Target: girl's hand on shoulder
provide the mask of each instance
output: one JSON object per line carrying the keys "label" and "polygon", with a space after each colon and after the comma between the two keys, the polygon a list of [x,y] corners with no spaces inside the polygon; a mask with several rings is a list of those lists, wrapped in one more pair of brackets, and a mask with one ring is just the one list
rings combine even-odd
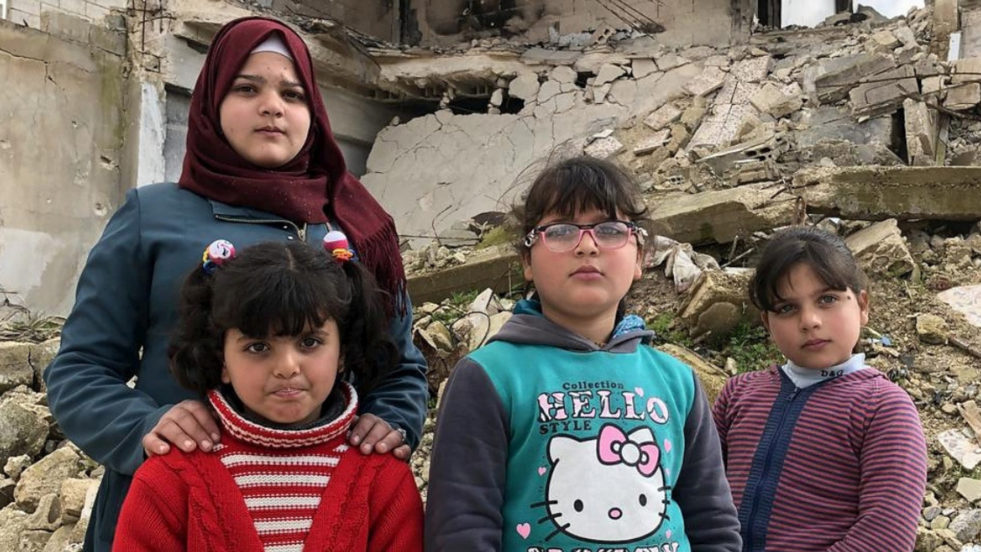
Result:
{"label": "girl's hand on shoulder", "polygon": [[206,452],[210,451],[220,438],[219,429],[213,414],[203,402],[194,400],[186,400],[175,405],[163,415],[150,432],[143,437],[142,442],[146,456],[161,455],[167,454],[170,450],[171,445],[175,445],[185,452],[190,452],[199,447]]}
{"label": "girl's hand on shoulder", "polygon": [[390,425],[384,420],[373,414],[363,414],[358,417],[349,435],[349,441],[352,446],[358,446],[362,454],[378,453],[383,454],[390,452],[397,458],[407,461],[411,453],[411,449],[405,442],[403,433]]}

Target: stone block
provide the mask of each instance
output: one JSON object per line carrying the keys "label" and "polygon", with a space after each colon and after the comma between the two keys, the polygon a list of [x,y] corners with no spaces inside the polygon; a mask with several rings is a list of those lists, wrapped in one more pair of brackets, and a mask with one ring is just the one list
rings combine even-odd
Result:
{"label": "stone block", "polygon": [[944,107],[957,111],[971,109],[981,102],[981,83],[975,82],[950,86],[947,90],[946,97],[944,101]]}
{"label": "stone block", "polygon": [[901,42],[905,46],[913,46],[918,44],[915,34],[909,26],[901,25],[892,31],[893,36]]}
{"label": "stone block", "polygon": [[14,494],[16,503],[26,511],[33,511],[45,495],[60,493],[63,482],[67,479],[78,477],[82,470],[81,457],[70,447],[65,446],[56,450],[25,470],[17,484]]}
{"label": "stone block", "polygon": [[578,77],[577,71],[567,66],[557,66],[549,74],[550,79],[560,83],[575,83]]}
{"label": "stone block", "polygon": [[759,311],[747,300],[746,291],[751,273],[747,271],[738,271],[706,270],[695,281],[679,313],[682,320],[690,329],[693,336],[709,334],[715,337],[723,337],[728,335],[741,323],[753,323],[759,321]]}
{"label": "stone block", "polygon": [[981,480],[965,477],[961,477],[958,481],[956,488],[956,491],[963,497],[970,502],[975,502],[979,499],[981,499]]}
{"label": "stone block", "polygon": [[683,112],[672,104],[665,104],[644,119],[644,124],[653,130],[657,131],[674,122],[680,118]]}
{"label": "stone block", "polygon": [[634,79],[639,79],[658,71],[657,65],[652,59],[646,58],[636,58],[631,61],[632,75]]}
{"label": "stone block", "polygon": [[900,276],[913,271],[916,266],[895,219],[889,219],[875,223],[849,236],[845,240],[853,254],[867,274],[882,274],[890,276]]}
{"label": "stone block", "polygon": [[632,106],[637,95],[637,85],[636,81],[629,79],[621,79],[612,83],[610,90],[607,96],[608,101],[614,102],[628,108]]}
{"label": "stone block", "polygon": [[683,362],[691,367],[702,386],[707,396],[709,404],[713,404],[729,377],[725,371],[709,362],[695,352],[681,346],[673,344],[665,344],[658,347],[659,350]]}
{"label": "stone block", "polygon": [[893,33],[888,30],[883,30],[872,34],[869,38],[874,45],[874,48],[880,51],[890,52],[900,45],[900,41]]}
{"label": "stone block", "polygon": [[946,321],[939,316],[931,313],[922,313],[916,316],[916,330],[919,340],[924,343],[938,345],[947,343],[947,333],[948,329]]}
{"label": "stone block", "polygon": [[937,112],[928,107],[925,102],[915,100],[910,98],[905,100],[903,105],[904,111],[905,131],[909,165],[927,166],[934,165],[936,156],[937,124]]}
{"label": "stone block", "polygon": [[908,96],[918,94],[919,89],[913,68],[909,66],[903,66],[896,69],[877,74],[867,79],[872,81],[853,88],[849,93],[853,115],[860,116],[870,116],[891,111],[901,104]]}
{"label": "stone block", "polygon": [[815,96],[820,103],[834,103],[847,97],[850,89],[858,83],[865,77],[893,69],[897,66],[891,56],[881,53],[864,53],[854,55],[827,59],[809,66],[803,72],[804,91],[808,94]]}
{"label": "stone block", "polygon": [[726,77],[726,73],[716,67],[708,67],[703,70],[701,74],[686,84],[684,88],[686,91],[694,96],[705,96],[721,88]]}
{"label": "stone block", "polygon": [[943,76],[933,76],[931,77],[926,77],[921,79],[921,92],[924,97],[933,97],[937,100],[943,100],[945,97],[945,85]]}
{"label": "stone block", "polygon": [[553,80],[548,80],[540,86],[537,97],[537,101],[540,105],[544,103],[561,92],[561,84]]}
{"label": "stone block", "polygon": [[767,82],[750,100],[751,104],[762,112],[770,115],[775,118],[780,118],[795,112],[802,108],[803,102],[801,97],[802,93],[797,83],[781,88]]}
{"label": "stone block", "polygon": [[84,507],[87,494],[91,486],[98,486],[98,481],[93,479],[81,478],[71,478],[63,480],[59,494],[61,505],[62,518],[66,523],[77,521],[79,518]]}
{"label": "stone block", "polygon": [[963,315],[968,322],[977,327],[981,328],[981,297],[981,285],[972,285],[954,287],[939,293],[936,297],[947,304],[953,309]]}
{"label": "stone block", "polygon": [[961,83],[981,81],[981,57],[970,57],[972,58],[959,59],[954,62],[954,66],[951,78],[951,83],[956,85]]}
{"label": "stone block", "polygon": [[963,543],[971,542],[981,531],[981,509],[971,509],[960,512],[952,519],[948,529],[953,532],[956,538]]}
{"label": "stone block", "polygon": [[34,370],[30,361],[30,355],[32,348],[31,343],[9,342],[0,342],[0,395],[9,390],[20,385],[33,386]]}
{"label": "stone block", "polygon": [[662,129],[654,134],[640,140],[635,146],[632,151],[635,156],[640,156],[649,154],[659,147],[663,145],[669,140],[670,134],[670,129]]}
{"label": "stone block", "polygon": [[973,470],[981,461],[981,450],[971,437],[966,434],[966,430],[956,429],[951,429],[942,432],[937,435],[937,439],[948,454],[959,463],[967,470]]}
{"label": "stone block", "polygon": [[730,72],[735,77],[742,82],[760,82],[766,79],[772,66],[774,60],[769,56],[763,56],[761,57],[747,58],[734,64]]}
{"label": "stone block", "polygon": [[451,296],[454,292],[490,288],[498,292],[509,291],[516,282],[523,281],[520,263],[516,254],[511,246],[498,246],[481,250],[468,258],[465,264],[451,267],[440,271],[410,276],[407,282],[408,292],[415,302],[440,301]]}
{"label": "stone block", "polygon": [[584,148],[584,153],[589,156],[601,159],[607,159],[619,153],[624,147],[622,143],[614,137],[608,136],[609,137],[600,138],[592,142]]}
{"label": "stone block", "polygon": [[614,81],[626,74],[626,71],[621,67],[617,65],[607,63],[602,65],[593,83],[594,86],[600,86]]}
{"label": "stone block", "polygon": [[517,98],[525,101],[533,99],[537,97],[540,86],[537,74],[530,72],[520,74],[510,82],[508,89],[509,96]]}
{"label": "stone block", "polygon": [[654,59],[659,71],[666,71],[690,63],[690,60],[673,53],[668,53]]}

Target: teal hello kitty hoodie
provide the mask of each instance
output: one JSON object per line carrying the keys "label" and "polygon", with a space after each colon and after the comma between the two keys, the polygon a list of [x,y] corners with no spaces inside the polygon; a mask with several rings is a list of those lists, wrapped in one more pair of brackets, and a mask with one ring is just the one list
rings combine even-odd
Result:
{"label": "teal hello kitty hoodie", "polygon": [[637,552],[740,551],[739,524],[724,471],[719,440],[705,396],[690,367],[646,345],[653,335],[635,315],[621,319],[608,344],[601,347],[544,318],[536,301],[521,301],[511,319],[489,343],[460,361],[448,381],[440,407],[431,462],[426,518],[426,549],[433,551],[582,552],[614,551]]}

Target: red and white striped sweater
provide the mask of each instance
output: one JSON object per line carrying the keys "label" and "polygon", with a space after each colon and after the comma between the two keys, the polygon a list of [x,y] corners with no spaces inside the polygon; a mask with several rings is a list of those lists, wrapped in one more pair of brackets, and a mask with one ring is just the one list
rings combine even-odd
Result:
{"label": "red and white striped sweater", "polygon": [[221,443],[211,454],[198,451],[186,454],[175,448],[169,455],[151,458],[138,470],[120,516],[113,550],[138,551],[172,551],[299,552],[306,550],[422,551],[422,505],[408,466],[390,455],[364,455],[346,445],[346,435],[357,409],[357,397],[352,387],[343,382],[344,411],[327,423],[305,430],[275,430],[244,419],[219,392],[208,395],[224,430]]}

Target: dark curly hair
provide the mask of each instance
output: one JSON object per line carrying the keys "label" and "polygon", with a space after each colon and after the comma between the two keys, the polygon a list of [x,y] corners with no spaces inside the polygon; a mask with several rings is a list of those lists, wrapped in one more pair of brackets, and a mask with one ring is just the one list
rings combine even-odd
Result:
{"label": "dark curly hair", "polygon": [[180,291],[179,306],[179,322],[168,351],[172,371],[179,384],[202,395],[220,385],[225,333],[235,327],[245,335],[254,337],[299,335],[308,327],[319,327],[330,319],[336,321],[339,332],[344,370],[352,375],[358,392],[366,393],[396,364],[397,348],[388,335],[383,293],[376,284],[372,275],[357,262],[337,262],[325,252],[303,243],[266,242],[248,247],[209,275],[198,264],[187,276]]}
{"label": "dark curly hair", "polygon": [[749,295],[752,302],[760,310],[772,312],[780,299],[777,289],[793,267],[800,263],[808,265],[829,288],[841,291],[848,289],[856,293],[867,290],[867,278],[842,238],[815,227],[792,227],[775,233],[765,247],[749,285]]}
{"label": "dark curly hair", "polygon": [[612,220],[621,216],[642,226],[647,226],[648,221],[644,218],[648,210],[641,198],[639,186],[627,173],[614,163],[584,155],[580,155],[547,166],[534,180],[524,197],[524,201],[513,206],[511,213],[517,224],[516,248],[523,257],[529,253],[529,248],[524,245],[524,238],[548,214],[555,214],[571,219],[579,212],[594,209],[606,212]]}

